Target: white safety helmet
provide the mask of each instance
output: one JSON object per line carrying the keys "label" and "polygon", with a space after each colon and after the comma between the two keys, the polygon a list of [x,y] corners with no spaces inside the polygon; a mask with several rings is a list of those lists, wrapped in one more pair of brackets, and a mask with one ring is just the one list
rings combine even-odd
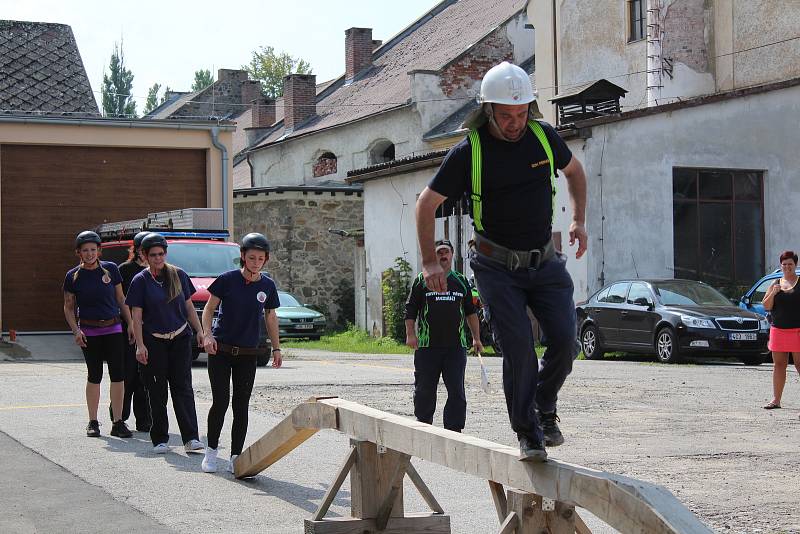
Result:
{"label": "white safety helmet", "polygon": [[478,98],[478,103],[494,103],[512,105],[528,104],[537,100],[528,74],[520,67],[505,61],[490,69],[482,79],[480,91]]}

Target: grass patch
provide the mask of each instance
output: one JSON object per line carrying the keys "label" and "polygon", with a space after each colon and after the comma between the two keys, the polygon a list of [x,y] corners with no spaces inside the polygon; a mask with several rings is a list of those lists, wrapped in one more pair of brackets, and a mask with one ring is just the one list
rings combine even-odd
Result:
{"label": "grass patch", "polygon": [[347,352],[371,354],[409,354],[413,352],[410,348],[389,337],[375,338],[368,335],[366,331],[361,330],[353,326],[342,332],[333,333],[323,336],[317,341],[295,340],[282,340],[282,347],[303,349],[316,349],[337,352]]}

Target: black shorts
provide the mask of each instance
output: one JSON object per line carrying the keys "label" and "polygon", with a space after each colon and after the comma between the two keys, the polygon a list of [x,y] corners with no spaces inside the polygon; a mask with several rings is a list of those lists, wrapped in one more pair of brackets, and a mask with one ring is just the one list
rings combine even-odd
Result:
{"label": "black shorts", "polygon": [[86,336],[87,346],[82,348],[88,372],[87,381],[93,384],[100,384],[103,376],[103,361],[107,361],[108,372],[111,382],[119,382],[124,380],[124,362],[125,338],[121,332],[98,336]]}

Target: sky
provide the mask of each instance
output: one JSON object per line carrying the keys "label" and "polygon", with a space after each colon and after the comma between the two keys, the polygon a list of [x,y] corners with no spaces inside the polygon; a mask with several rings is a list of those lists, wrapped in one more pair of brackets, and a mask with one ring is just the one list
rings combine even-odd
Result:
{"label": "sky", "polygon": [[430,10],[439,0],[311,0],[277,1],[237,0],[231,3],[196,0],[191,2],[140,0],[133,2],[86,0],[0,0],[0,19],[61,23],[72,27],[95,97],[99,102],[103,71],[107,70],[115,42],[122,42],[126,66],[134,74],[133,91],[139,113],[143,110],[148,90],[155,82],[179,91],[189,91],[197,69],[209,69],[215,74],[218,68],[239,68],[249,62],[253,51],[262,46],[269,46],[310,62],[318,83],[341,75],[344,71],[344,31],[352,26],[373,28],[373,39],[386,41]]}

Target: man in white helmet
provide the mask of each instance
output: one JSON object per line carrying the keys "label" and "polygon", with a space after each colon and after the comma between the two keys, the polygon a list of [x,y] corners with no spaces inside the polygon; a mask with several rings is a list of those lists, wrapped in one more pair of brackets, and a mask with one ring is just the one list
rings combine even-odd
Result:
{"label": "man in white helmet", "polygon": [[[451,149],[437,173],[418,199],[416,211],[418,235],[423,262],[423,274],[427,287],[434,291],[446,291],[445,276],[433,253],[435,211],[445,199],[466,195],[470,202],[475,234],[471,244],[470,263],[493,330],[503,352],[503,382],[510,422],[520,442],[520,460],[538,462],[547,460],[545,447],[563,444],[556,413],[557,394],[572,368],[572,361],[577,354],[576,325],[572,280],[566,269],[566,256],[555,251],[552,239],[552,225],[557,168],[566,176],[573,216],[569,234],[569,245],[578,244],[576,259],[586,252],[588,238],[585,229],[586,178],[582,166],[551,125],[533,119],[540,118],[529,76],[520,67],[504,62],[488,70],[482,81],[479,99],[481,107],[464,122],[471,131],[466,139]],[[546,334],[547,350],[538,364],[527,308],[531,310]]]}

